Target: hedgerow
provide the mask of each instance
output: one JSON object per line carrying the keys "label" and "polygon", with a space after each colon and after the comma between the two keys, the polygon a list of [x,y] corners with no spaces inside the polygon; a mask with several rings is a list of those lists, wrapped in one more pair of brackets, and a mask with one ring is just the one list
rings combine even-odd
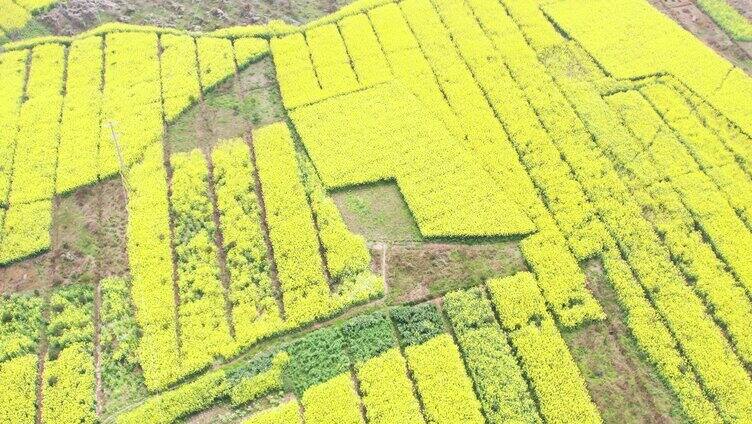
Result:
{"label": "hedgerow", "polygon": [[461,355],[449,335],[443,334],[421,344],[409,346],[404,349],[408,365],[413,377],[424,408],[424,412],[427,422],[446,423],[481,423],[486,422],[481,412],[481,406],[474,393],[472,382],[466,373]]}
{"label": "hedgerow", "polygon": [[368,422],[373,424],[390,423],[397,417],[405,424],[417,424],[425,422],[422,416],[419,403],[414,394],[412,384],[408,377],[406,363],[400,352],[397,348],[390,348],[377,356],[355,365],[359,387]]}
{"label": "hedgerow", "polygon": [[515,357],[509,345],[508,339],[497,323],[489,302],[481,288],[476,288],[465,291],[451,292],[444,297],[444,308],[451,322],[466,363],[477,389],[480,401],[487,419],[494,423],[517,422],[538,423],[542,422],[533,399],[528,391],[527,384]]}
{"label": "hedgerow", "polygon": [[311,387],[304,392],[301,399],[304,411],[303,416],[306,423],[317,424],[335,423],[350,424],[357,424],[364,423],[361,413],[359,399],[349,372],[347,372]]}
{"label": "hedgerow", "polygon": [[443,320],[438,310],[434,304],[430,303],[423,303],[413,306],[400,306],[393,309],[390,313],[393,320],[400,339],[400,343],[404,346],[417,345],[425,342],[444,332],[444,325]]}

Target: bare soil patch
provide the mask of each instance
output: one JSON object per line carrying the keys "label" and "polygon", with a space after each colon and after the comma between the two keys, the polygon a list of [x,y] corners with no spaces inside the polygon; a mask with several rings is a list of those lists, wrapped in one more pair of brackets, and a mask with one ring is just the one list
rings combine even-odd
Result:
{"label": "bare soil patch", "polygon": [[334,11],[344,3],[333,0],[205,0],[198,2],[187,0],[68,0],[39,16],[38,20],[50,29],[54,34],[69,35],[81,32],[107,22],[120,22],[178,28],[193,31],[206,31],[229,26],[265,23],[274,19],[282,19],[291,23],[303,23],[317,18]]}
{"label": "bare soil patch", "polygon": [[435,297],[456,289],[472,287],[483,283],[490,278],[508,276],[528,269],[515,241],[489,244],[469,245],[448,243],[444,244],[407,244],[390,246],[387,252],[387,303],[392,304],[418,301]]}
{"label": "bare soil patch", "polygon": [[[648,0],[651,4],[666,15],[674,20],[718,53],[748,73],[752,74],[752,46],[747,46],[748,43],[735,42],[708,16],[690,0]],[[741,8],[750,7],[746,14],[752,14],[752,8],[747,5],[752,4],[752,0],[729,0],[733,4]],[[676,47],[681,50],[681,45]]]}
{"label": "bare soil patch", "polygon": [[80,189],[64,197],[58,198],[53,213],[52,242],[49,252],[5,267],[0,267],[0,292],[5,293],[43,291],[55,285],[61,284],[88,283],[93,284],[97,279],[108,276],[127,276],[128,270],[125,237],[127,218],[127,212],[124,192],[120,180],[114,179]]}

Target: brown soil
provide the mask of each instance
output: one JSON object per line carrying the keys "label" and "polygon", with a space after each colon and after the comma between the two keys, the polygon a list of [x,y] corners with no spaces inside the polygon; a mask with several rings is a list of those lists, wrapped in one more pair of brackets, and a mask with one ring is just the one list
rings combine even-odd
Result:
{"label": "brown soil", "polygon": [[69,35],[81,32],[107,22],[119,22],[179,28],[194,31],[205,31],[229,26],[265,23],[273,19],[282,19],[291,23],[303,23],[332,12],[343,5],[331,0],[207,0],[199,2],[187,0],[67,0],[49,11],[40,15],[38,20],[50,29],[54,34]]}
{"label": "brown soil", "polygon": [[[0,292],[5,293],[39,291],[58,284],[93,283],[100,277],[113,276],[126,276],[128,272],[125,237],[127,219],[126,203],[120,180],[115,179],[82,188],[67,196],[57,199],[53,215],[52,242],[50,251],[43,254],[0,269]],[[48,273],[54,267],[56,271]]]}
{"label": "brown soil", "polygon": [[[721,55],[739,67],[752,74],[752,43],[735,42],[728,37],[722,29],[690,0],[649,0],[652,5],[675,21]],[[740,7],[748,7],[752,0],[730,0]],[[747,14],[752,13],[748,10]]]}
{"label": "brown soil", "polygon": [[6,294],[6,293],[27,292],[40,292],[51,286],[52,282],[49,273],[52,263],[52,256],[49,252],[42,255],[12,264],[6,267],[0,267],[0,292]]}
{"label": "brown soil", "polygon": [[437,296],[456,289],[471,287],[481,284],[490,278],[508,276],[527,269],[523,258],[515,242],[473,245],[453,244],[398,244],[389,246],[386,257],[387,270],[386,277],[388,287],[387,302],[393,304],[408,302],[415,302]]}
{"label": "brown soil", "polygon": [[727,2],[744,16],[752,22],[752,0],[727,0]]}

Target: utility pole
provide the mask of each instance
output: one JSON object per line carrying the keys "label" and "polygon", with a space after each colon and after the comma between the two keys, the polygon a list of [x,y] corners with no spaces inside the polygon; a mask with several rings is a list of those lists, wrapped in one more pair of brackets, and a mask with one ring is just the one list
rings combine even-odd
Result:
{"label": "utility pole", "polygon": [[127,179],[125,174],[126,170],[125,164],[120,146],[119,139],[115,130],[113,122],[110,120],[108,123],[111,132],[111,136],[114,144],[116,154],[119,164],[119,171],[123,185],[126,201],[127,202],[129,198],[129,193],[130,191]]}

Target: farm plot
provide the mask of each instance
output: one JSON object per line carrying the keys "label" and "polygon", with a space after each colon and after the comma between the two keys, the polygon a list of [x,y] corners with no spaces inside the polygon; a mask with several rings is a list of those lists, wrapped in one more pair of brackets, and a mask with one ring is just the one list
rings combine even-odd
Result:
{"label": "farm plot", "polygon": [[[11,43],[0,54],[0,73],[7,85],[0,98],[0,264],[20,263],[50,248],[53,207],[74,190],[115,178],[127,197],[127,275],[94,274],[94,281],[2,298],[0,370],[10,422],[176,422],[217,407],[229,411],[227,420],[322,423],[411,422],[419,423],[546,422],[600,422],[620,416],[602,399],[569,335],[620,315],[638,358],[676,408],[666,419],[695,422],[746,422],[752,420],[752,143],[752,79],[642,1],[367,0],[300,27],[279,22],[202,33],[113,24],[76,36]],[[421,295],[387,292],[411,284],[384,280],[372,271],[369,245],[347,227],[335,201],[350,188],[395,187],[410,215],[396,233],[437,243],[495,244],[517,255],[512,264],[488,267]],[[243,96],[251,75],[240,73],[265,60],[279,91],[285,119],[263,125],[240,113],[233,138],[221,140],[207,112],[213,96]],[[168,128],[191,115],[209,139],[177,144]],[[582,263],[601,262],[614,307],[589,287]],[[398,274],[381,266],[387,280]]]}

